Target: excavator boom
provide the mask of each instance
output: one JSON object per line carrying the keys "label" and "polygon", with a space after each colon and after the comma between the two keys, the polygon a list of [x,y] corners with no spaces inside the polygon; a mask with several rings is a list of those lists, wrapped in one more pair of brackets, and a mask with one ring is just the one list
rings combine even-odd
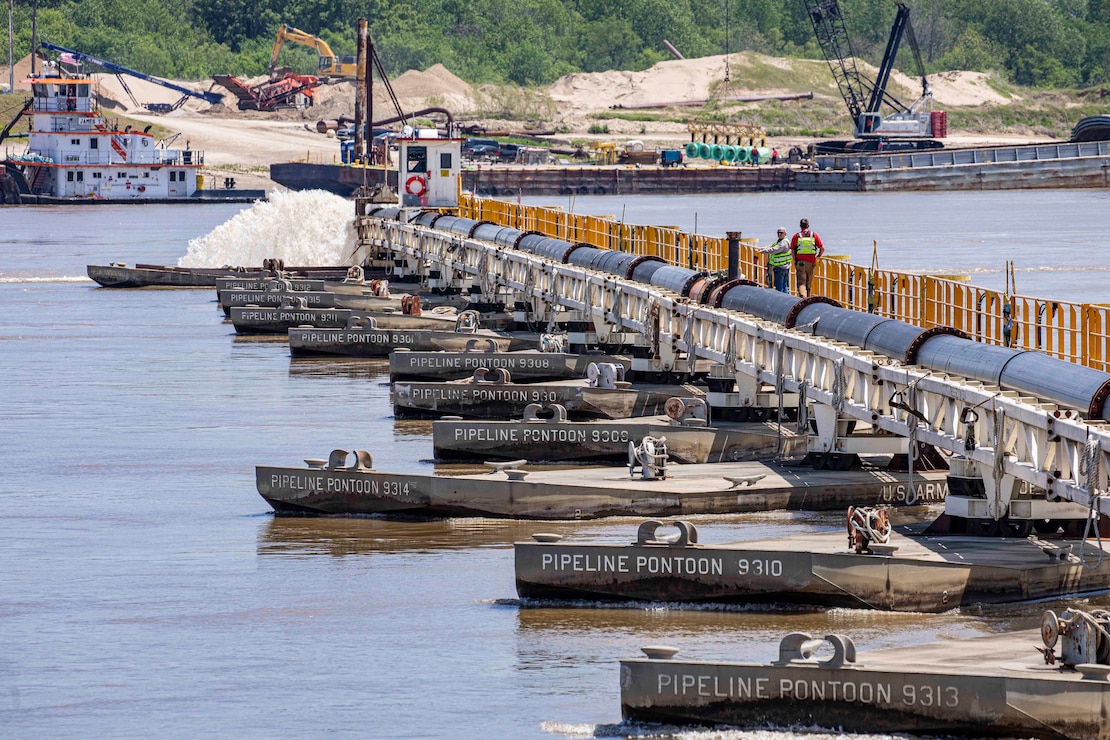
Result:
{"label": "excavator boom", "polygon": [[279,27],[275,37],[269,68],[270,75],[274,74],[280,52],[286,41],[299,44],[316,50],[318,58],[318,74],[322,77],[353,77],[357,73],[354,57],[337,58],[327,42],[322,39],[288,25],[284,24]]}

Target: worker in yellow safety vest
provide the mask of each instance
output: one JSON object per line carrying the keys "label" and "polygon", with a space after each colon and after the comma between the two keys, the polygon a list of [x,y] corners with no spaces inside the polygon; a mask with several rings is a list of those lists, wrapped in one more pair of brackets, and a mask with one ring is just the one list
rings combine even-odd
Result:
{"label": "worker in yellow safety vest", "polygon": [[796,279],[799,295],[807,298],[812,295],[811,285],[817,260],[823,256],[824,250],[823,242],[818,234],[810,230],[810,225],[807,218],[801,218],[800,223],[800,231],[792,236],[791,246],[797,274]]}
{"label": "worker in yellow safety vest", "polygon": [[777,231],[777,239],[772,245],[760,251],[767,256],[770,282],[774,289],[786,293],[790,293],[790,267],[793,257],[791,243],[787,236],[786,227],[779,227]]}

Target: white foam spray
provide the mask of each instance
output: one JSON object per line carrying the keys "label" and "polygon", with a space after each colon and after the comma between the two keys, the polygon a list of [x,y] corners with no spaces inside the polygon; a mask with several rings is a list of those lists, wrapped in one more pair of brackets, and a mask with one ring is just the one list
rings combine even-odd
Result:
{"label": "white foam spray", "polygon": [[241,212],[206,235],[190,241],[186,255],[178,260],[179,267],[259,266],[266,258],[281,258],[288,265],[342,265],[354,250],[356,235],[354,227],[354,202],[321,190],[297,191],[272,191],[268,202],[257,201],[252,208]]}

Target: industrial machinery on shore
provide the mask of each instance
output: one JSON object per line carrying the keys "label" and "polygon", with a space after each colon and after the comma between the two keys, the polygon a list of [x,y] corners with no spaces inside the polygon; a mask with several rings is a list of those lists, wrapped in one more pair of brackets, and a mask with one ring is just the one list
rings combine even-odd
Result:
{"label": "industrial machinery on shore", "polygon": [[281,49],[286,41],[303,45],[315,49],[318,55],[318,77],[337,77],[352,78],[356,76],[357,70],[356,58],[352,56],[338,57],[324,40],[288,25],[282,24],[277,31],[268,70],[272,77],[275,73]]}
{"label": "industrial machinery on shore", "polygon": [[[927,149],[940,148],[942,144],[935,140],[947,136],[947,117],[945,112],[932,110],[933,99],[910,18],[910,8],[901,1],[897,2],[898,9],[876,79],[872,81],[859,71],[838,0],[805,0],[806,8],[820,46],[852,119],[857,142],[836,142],[838,150],[883,150],[887,139],[899,140],[898,148]],[[922,88],[920,96],[908,106],[891,95],[887,88],[903,35],[909,38]],[[885,105],[894,111],[884,115],[881,110]]]}
{"label": "industrial machinery on shore", "polygon": [[252,85],[231,75],[212,75],[215,81],[233,93],[238,99],[237,108],[241,110],[273,111],[279,108],[292,108],[303,109],[313,105],[315,88],[321,83],[318,77],[286,71],[282,76],[275,77],[256,85]]}
{"label": "industrial machinery on shore", "polygon": [[[136,107],[144,107],[154,113],[165,113],[180,108],[189,96],[197,98],[214,105],[223,103],[223,96],[212,91],[199,92],[139,71],[128,68],[85,53],[73,50],[46,42],[40,42],[40,48],[57,52],[62,55],[70,55],[68,58],[80,63],[89,63],[104,68],[116,76]],[[182,97],[173,104],[155,103],[142,105],[138,101],[123,78],[124,74],[132,76],[167,88],[182,93]]]}

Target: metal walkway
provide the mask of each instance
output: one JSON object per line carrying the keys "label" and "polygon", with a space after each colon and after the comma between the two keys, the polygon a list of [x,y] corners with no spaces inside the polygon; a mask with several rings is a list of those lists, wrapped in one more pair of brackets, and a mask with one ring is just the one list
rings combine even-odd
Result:
{"label": "metal walkway", "polygon": [[[1009,511],[1020,481],[1044,490],[1048,501],[1069,501],[1110,515],[1110,500],[1098,495],[1106,490],[1110,456],[1110,433],[1102,422],[1085,422],[1077,412],[965,379],[939,375],[843,344],[832,342],[740,313],[693,304],[668,291],[484,242],[414,225],[363,216],[356,219],[360,242],[354,257],[364,264],[384,254],[407,263],[406,270],[426,274],[439,270],[442,278],[477,285],[485,296],[508,291],[524,297],[540,317],[555,307],[576,313],[576,318],[592,320],[599,338],[621,330],[641,335],[665,369],[683,369],[687,354],[720,363],[741,382],[760,382],[813,401],[827,417],[857,419],[889,434],[925,443],[963,458],[982,475],[990,517],[1000,518]],[[825,440],[828,445],[839,444],[835,434]]]}

